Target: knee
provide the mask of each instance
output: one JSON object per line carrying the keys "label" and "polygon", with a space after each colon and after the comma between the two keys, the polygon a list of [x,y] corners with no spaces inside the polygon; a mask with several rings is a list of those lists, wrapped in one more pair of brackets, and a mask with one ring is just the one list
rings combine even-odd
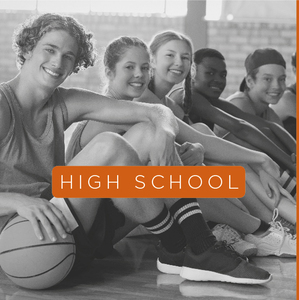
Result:
{"label": "knee", "polygon": [[140,164],[137,152],[135,150],[123,137],[118,134],[111,132],[106,132],[98,134],[91,142],[92,144],[91,150],[89,154],[95,157],[100,156],[106,160],[106,165],[138,165]]}
{"label": "knee", "polygon": [[196,123],[191,126],[198,131],[200,131],[202,133],[209,135],[215,135],[214,133],[206,124],[202,123]]}

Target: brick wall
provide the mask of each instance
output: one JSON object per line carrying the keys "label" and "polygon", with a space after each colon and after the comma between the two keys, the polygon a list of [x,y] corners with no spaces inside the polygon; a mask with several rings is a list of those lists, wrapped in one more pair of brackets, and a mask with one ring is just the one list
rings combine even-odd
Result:
{"label": "brick wall", "polygon": [[208,31],[208,43],[209,47],[217,49],[223,54],[226,59],[228,73],[227,82],[227,86],[223,94],[224,98],[238,90],[239,85],[245,74],[244,62],[248,54],[258,48],[264,48],[269,47],[274,48],[281,52],[285,59],[287,64],[287,82],[291,82],[294,78],[291,67],[291,55],[296,49],[296,24],[270,23],[248,23],[226,22],[223,21],[219,22],[209,22]]}
{"label": "brick wall", "polygon": [[[110,40],[122,35],[126,35],[137,36],[148,43],[153,35],[162,30],[171,29],[183,32],[184,22],[184,17],[168,18],[157,16],[139,16],[84,14],[72,14],[77,20],[85,26],[87,30],[93,32],[97,47],[100,55],[104,48]],[[29,12],[8,12],[0,11],[0,82],[7,81],[17,74],[18,71],[15,64],[15,56],[11,46],[11,39],[13,31],[18,24],[22,22],[27,18],[33,14]],[[90,89],[97,91],[100,86],[102,68],[99,61],[96,66],[72,75],[65,81],[64,86],[73,86]]]}
{"label": "brick wall", "polygon": [[[226,59],[228,71],[228,84],[223,96],[227,96],[237,90],[245,72],[244,65],[244,61],[248,53],[259,47],[271,47],[275,48],[281,52],[287,61],[287,67],[288,81],[292,80],[293,77],[290,66],[290,60],[291,54],[296,50],[296,24],[253,23],[217,22],[212,21],[208,23],[208,47],[215,48],[222,52]],[[146,42],[149,42],[152,36],[159,31],[169,29],[184,32],[184,17],[169,18],[152,15],[153,16],[131,16],[123,15],[73,14],[88,30],[92,31],[97,42],[97,46],[100,51],[112,39],[122,35],[131,35],[138,36]],[[23,11],[15,12],[10,12],[0,11],[0,82],[7,81],[17,74],[17,69],[15,65],[15,56],[11,48],[11,39],[14,28],[33,13]],[[76,86],[95,90],[99,89],[101,78],[101,67],[99,63],[94,68],[90,68],[73,75],[65,82],[64,86]]]}

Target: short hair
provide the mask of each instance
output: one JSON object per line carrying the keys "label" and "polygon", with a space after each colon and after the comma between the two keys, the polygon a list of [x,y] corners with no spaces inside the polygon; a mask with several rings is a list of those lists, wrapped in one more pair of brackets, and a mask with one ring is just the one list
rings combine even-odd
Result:
{"label": "short hair", "polygon": [[72,17],[52,13],[48,13],[28,19],[15,30],[13,38],[13,49],[17,56],[17,64],[20,69],[25,61],[24,54],[34,49],[40,39],[47,33],[53,30],[63,30],[65,31],[75,38],[78,44],[78,53],[75,62],[74,73],[77,73],[80,69],[89,67],[94,65],[96,58],[96,51],[94,47],[93,34],[91,33],[87,33],[84,27],[77,20]]}
{"label": "short hair", "polygon": [[218,58],[224,61],[225,59],[224,57],[218,50],[210,48],[203,48],[196,51],[193,56],[193,60],[195,64],[200,64],[204,59],[205,58],[209,57]]}
{"label": "short hair", "polygon": [[110,42],[105,51],[103,60],[105,68],[106,66],[110,71],[115,71],[115,67],[118,61],[119,62],[122,58],[122,57],[129,48],[136,47],[144,49],[149,55],[149,51],[147,46],[143,41],[136,37],[124,36],[122,36]]}

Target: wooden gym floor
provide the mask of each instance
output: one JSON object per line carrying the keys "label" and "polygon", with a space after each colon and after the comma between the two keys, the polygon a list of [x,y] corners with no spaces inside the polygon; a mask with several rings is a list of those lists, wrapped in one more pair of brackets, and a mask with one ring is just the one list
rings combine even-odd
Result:
{"label": "wooden gym floor", "polygon": [[40,299],[51,300],[87,300],[100,299],[104,300],[121,299],[133,300],[160,299],[184,299],[221,300],[248,299],[257,300],[261,299],[276,300],[296,299],[296,259],[271,257],[259,258],[253,258],[253,263],[269,271],[273,276],[272,281],[264,285],[242,285],[223,283],[185,281],[177,275],[168,275],[160,273],[156,268],[156,238],[152,236],[127,237],[117,244],[115,253],[106,259],[94,261],[90,269],[79,276],[68,279],[52,289],[39,291],[28,290],[15,286],[0,269],[0,300],[36,300]]}

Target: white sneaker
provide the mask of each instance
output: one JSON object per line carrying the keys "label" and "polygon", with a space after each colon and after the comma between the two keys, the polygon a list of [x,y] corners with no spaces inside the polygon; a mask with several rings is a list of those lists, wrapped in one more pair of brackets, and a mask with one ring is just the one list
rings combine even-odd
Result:
{"label": "white sneaker", "polygon": [[268,256],[273,255],[281,257],[296,257],[296,235],[289,234],[288,229],[283,227],[279,221],[275,221],[278,215],[278,211],[279,210],[275,209],[273,215],[273,220],[269,223],[271,226],[266,232],[261,235],[257,235],[249,234],[245,235],[244,239],[247,241],[256,245],[258,250],[257,256]]}
{"label": "white sneaker", "polygon": [[212,232],[215,237],[216,237],[217,241],[226,241],[226,243],[232,247],[235,251],[244,256],[248,257],[253,256],[257,254],[257,247],[253,244],[242,239],[241,234],[237,231],[228,225],[224,224],[218,224],[213,228]]}

